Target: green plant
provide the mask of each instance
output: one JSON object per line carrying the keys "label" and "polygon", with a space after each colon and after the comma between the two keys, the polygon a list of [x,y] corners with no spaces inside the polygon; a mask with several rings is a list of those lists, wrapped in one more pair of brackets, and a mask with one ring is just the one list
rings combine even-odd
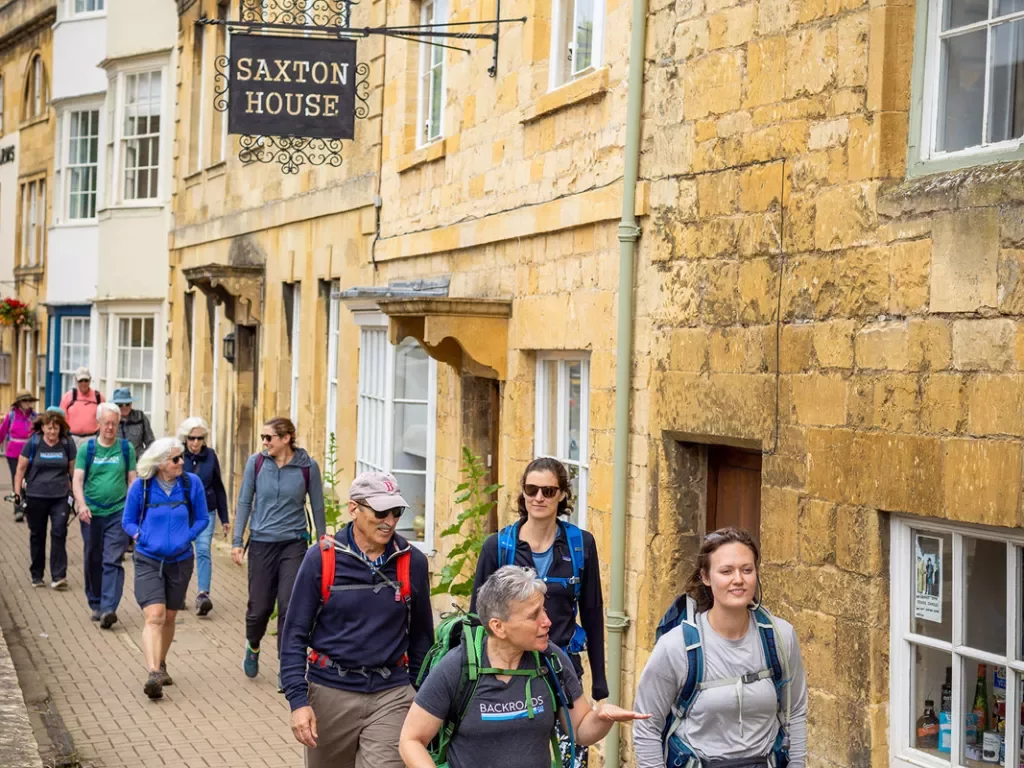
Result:
{"label": "green plant", "polygon": [[325,515],[326,525],[329,530],[337,531],[338,525],[348,505],[340,499],[337,492],[338,479],[344,472],[337,467],[337,449],[335,433],[331,431],[329,435],[325,459],[324,476],[325,491],[324,496]]}
{"label": "green plant", "polygon": [[[448,594],[458,597],[465,597],[472,594],[476,565],[483,544],[489,533],[487,522],[489,514],[496,504],[492,499],[493,494],[502,486],[495,484],[485,485],[488,472],[481,459],[464,446],[462,450],[463,466],[460,471],[465,480],[456,487],[455,504],[463,506],[454,523],[440,533],[440,538],[455,538],[459,540],[447,554],[448,561],[443,567],[439,575],[439,582],[431,591],[431,595]],[[468,565],[468,575],[463,575],[463,571]]]}

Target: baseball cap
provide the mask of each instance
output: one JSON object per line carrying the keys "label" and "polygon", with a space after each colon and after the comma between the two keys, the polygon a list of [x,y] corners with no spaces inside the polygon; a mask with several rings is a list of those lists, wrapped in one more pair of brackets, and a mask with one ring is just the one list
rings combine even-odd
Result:
{"label": "baseball cap", "polygon": [[381,512],[398,507],[406,507],[410,506],[401,495],[397,481],[392,474],[371,471],[358,474],[350,486],[349,499]]}
{"label": "baseball cap", "polygon": [[78,368],[75,372],[75,381],[90,380],[92,378],[88,368],[83,366]]}

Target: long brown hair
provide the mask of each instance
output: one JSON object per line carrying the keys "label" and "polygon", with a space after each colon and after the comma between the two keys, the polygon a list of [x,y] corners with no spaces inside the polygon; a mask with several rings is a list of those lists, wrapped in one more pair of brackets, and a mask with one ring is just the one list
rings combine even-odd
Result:
{"label": "long brown hair", "polygon": [[761,597],[760,574],[760,552],[757,544],[748,531],[731,527],[726,527],[709,534],[703,540],[694,570],[685,583],[684,591],[695,599],[698,612],[706,612],[715,604],[711,589],[703,583],[702,576],[710,573],[710,559],[712,554],[726,544],[739,543],[748,547],[753,553],[755,566],[758,576],[758,584],[755,602],[759,603]]}
{"label": "long brown hair", "polygon": [[528,513],[524,494],[522,489],[527,477],[531,472],[548,471],[555,475],[560,490],[565,493],[565,498],[558,504],[557,516],[570,516],[573,510],[572,502],[573,498],[571,485],[566,467],[556,459],[548,457],[542,457],[533,460],[527,466],[522,476],[518,501],[518,510],[520,517],[520,522],[526,522],[528,518]]}
{"label": "long brown hair", "polygon": [[277,436],[281,437],[288,436],[290,439],[290,446],[293,451],[296,447],[296,430],[295,426],[291,420],[285,417],[275,417],[265,421],[265,426],[270,427]]}
{"label": "long brown hair", "polygon": [[64,417],[61,413],[54,411],[46,411],[37,416],[33,424],[33,431],[42,434],[44,426],[54,423],[58,424],[60,431],[59,439],[65,439],[70,433],[69,427]]}

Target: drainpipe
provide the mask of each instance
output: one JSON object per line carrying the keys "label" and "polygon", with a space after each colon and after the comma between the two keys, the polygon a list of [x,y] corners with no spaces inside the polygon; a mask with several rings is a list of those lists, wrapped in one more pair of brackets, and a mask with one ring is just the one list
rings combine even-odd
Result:
{"label": "drainpipe", "polygon": [[[635,214],[635,202],[639,171],[647,0],[633,0],[629,57],[627,114],[621,222],[618,227],[620,254],[616,364],[615,430],[614,447],[611,574],[610,600],[606,624],[609,633],[608,654],[609,703],[621,705],[622,651],[629,620],[624,611],[624,592],[630,417],[634,299],[634,269],[635,249],[640,233]],[[605,741],[605,766],[615,768],[619,765],[620,726],[615,725]]]}

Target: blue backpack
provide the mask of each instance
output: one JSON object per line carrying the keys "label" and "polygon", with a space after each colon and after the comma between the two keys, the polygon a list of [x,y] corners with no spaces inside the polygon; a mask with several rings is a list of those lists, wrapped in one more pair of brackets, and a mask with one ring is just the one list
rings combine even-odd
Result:
{"label": "blue backpack", "polygon": [[[582,531],[575,525],[559,520],[557,525],[564,534],[568,543],[573,574],[571,578],[544,577],[542,580],[547,584],[556,584],[573,588],[573,617],[575,621],[578,611],[578,604],[581,591],[582,575],[585,565],[585,556]],[[498,535],[498,567],[514,564],[521,521],[502,528]],[[578,623],[568,646],[562,649],[568,653],[578,654],[586,648],[587,635],[584,629]]]}
{"label": "blue backpack", "polygon": [[[97,450],[97,438],[93,437],[88,440],[86,444],[86,457],[83,482],[83,490],[88,480],[88,476],[95,459]],[[119,438],[120,447],[123,461],[126,492],[129,485],[129,467],[130,443],[123,438]],[[111,506],[100,504],[86,496],[85,501],[91,507],[95,507],[103,509],[111,509]]]}
{"label": "blue backpack", "polygon": [[771,679],[776,691],[780,728],[768,759],[771,768],[786,768],[789,762],[788,728],[791,711],[788,658],[772,615],[761,607],[751,609],[760,637],[763,654],[767,667],[758,672],[750,672],[740,677],[709,681],[704,680],[704,661],[702,632],[696,620],[696,604],[692,598],[685,594],[678,597],[660,621],[656,631],[656,640],[677,626],[682,629],[687,656],[687,677],[666,722],[662,736],[663,752],[666,768],[700,768],[701,759],[682,736],[681,727],[701,691],[711,688],[751,684],[764,679]]}

